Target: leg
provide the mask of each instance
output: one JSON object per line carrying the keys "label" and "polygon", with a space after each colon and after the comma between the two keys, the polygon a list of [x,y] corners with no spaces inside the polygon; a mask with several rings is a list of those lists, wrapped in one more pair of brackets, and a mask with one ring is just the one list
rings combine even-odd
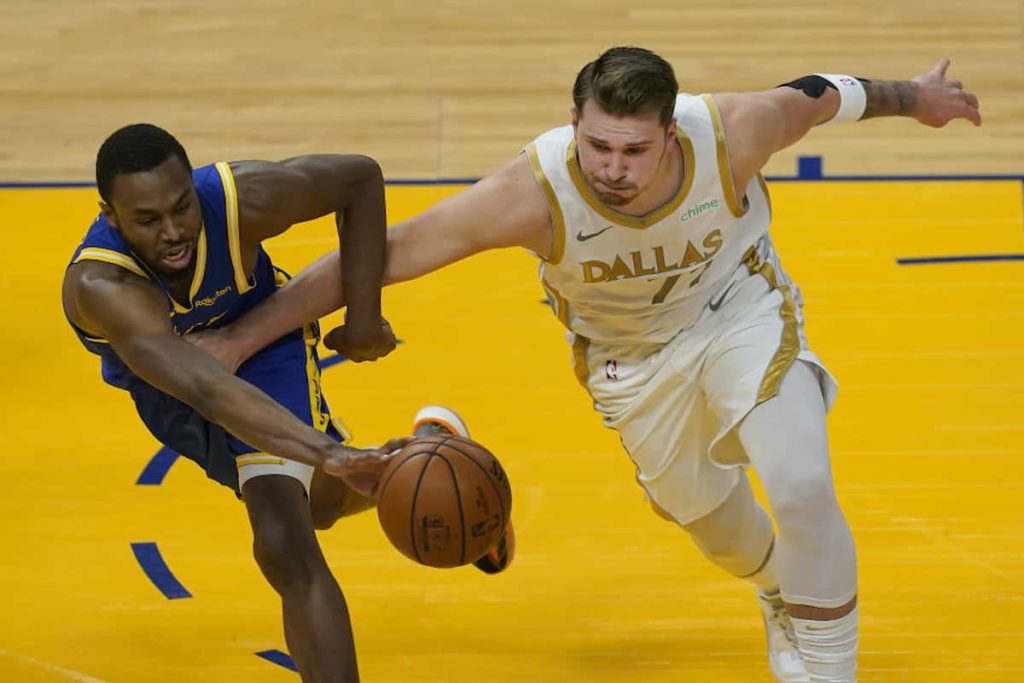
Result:
{"label": "leg", "polygon": [[726,500],[709,514],[683,526],[698,547],[710,561],[739,578],[746,579],[756,586],[766,632],[769,666],[776,679],[783,682],[806,683],[809,678],[798,648],[793,628],[780,596],[775,557],[775,537],[771,521],[765,511],[755,500],[747,477],[743,476]]}
{"label": "leg", "polygon": [[825,406],[817,380],[809,366],[796,361],[783,380],[778,395],[755,408],[740,425],[739,438],[764,487],[779,530],[776,554],[783,597],[790,612],[811,681],[855,681],[857,637],[856,606],[856,559],[852,535],[836,499],[832,481],[825,424]]}
{"label": "leg", "polygon": [[310,510],[313,525],[315,529],[324,530],[331,528],[338,519],[357,514],[374,507],[376,503],[373,499],[367,498],[349,488],[341,479],[318,470],[313,474],[310,490]]}
{"label": "leg", "polygon": [[778,582],[774,569],[774,533],[771,521],[767,514],[754,498],[749,482],[745,475],[725,501],[709,514],[683,526],[697,546],[710,561],[735,576],[749,580],[767,594],[778,590]]}
{"label": "leg", "polygon": [[252,478],[243,484],[242,493],[254,534],[254,556],[264,575],[282,600],[286,642],[305,683],[332,682],[355,683],[359,681],[351,624],[345,600],[325,561],[313,530],[309,504],[301,483],[291,477],[271,475]]}

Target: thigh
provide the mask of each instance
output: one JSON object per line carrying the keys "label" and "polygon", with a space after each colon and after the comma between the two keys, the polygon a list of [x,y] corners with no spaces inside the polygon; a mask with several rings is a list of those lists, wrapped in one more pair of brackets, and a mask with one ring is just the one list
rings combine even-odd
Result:
{"label": "thigh", "polygon": [[330,424],[330,415],[321,390],[319,370],[315,350],[317,338],[312,329],[292,332],[259,351],[239,367],[237,376],[257,387],[304,422],[325,432]]}
{"label": "thigh", "polygon": [[315,527],[321,529],[327,528],[337,520],[343,517],[354,515],[374,507],[377,503],[374,499],[365,497],[351,489],[343,480],[318,470],[313,474],[310,489],[310,506]]}
{"label": "thigh", "polygon": [[[238,377],[257,387],[308,425],[344,440],[344,436],[336,432],[320,387],[320,378],[315,350],[316,336],[311,328],[289,334],[261,350],[238,369]],[[314,473],[311,466],[257,451],[247,444],[229,434],[228,443],[235,456],[240,487],[254,478],[271,475],[279,475],[294,478],[302,484],[307,495],[311,495],[311,485]]]}
{"label": "thigh", "polygon": [[773,506],[787,496],[786,491],[831,489],[831,473],[826,424],[826,406],[816,372],[810,364],[800,361],[793,364],[782,380],[777,396],[755,407],[738,428],[739,440],[750,462],[755,468]]}
{"label": "thigh", "polygon": [[292,554],[297,558],[309,556],[309,553],[320,554],[319,546],[314,533],[310,511],[305,492],[300,483],[292,478],[281,476],[263,476],[248,481],[242,487],[242,498],[245,503],[259,554],[285,558]]}
{"label": "thigh", "polygon": [[[666,354],[644,379],[642,389],[606,424],[617,431],[624,447],[637,468],[637,480],[645,490],[658,513],[680,524],[686,524],[709,513],[725,499],[739,480],[740,472],[734,468],[724,468],[715,464],[708,456],[719,427],[717,417],[709,410],[695,373],[687,372],[670,362]],[[692,345],[679,351],[688,354],[699,353],[699,347]],[[700,363],[693,363],[689,367],[698,367]]]}

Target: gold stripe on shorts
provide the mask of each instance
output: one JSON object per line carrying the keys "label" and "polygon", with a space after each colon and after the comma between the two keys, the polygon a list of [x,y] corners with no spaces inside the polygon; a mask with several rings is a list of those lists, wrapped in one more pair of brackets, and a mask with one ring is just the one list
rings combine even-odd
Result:
{"label": "gold stripe on shorts", "polygon": [[244,466],[255,465],[281,465],[285,464],[286,460],[282,458],[277,457],[264,453],[261,452],[242,455],[236,457],[236,465],[239,469]]}
{"label": "gold stripe on shorts", "polygon": [[590,344],[590,340],[582,335],[575,335],[572,347],[573,359],[573,367],[575,375],[580,384],[589,391],[588,385],[589,375],[589,370],[587,360],[587,354]]}
{"label": "gold stripe on shorts", "polygon": [[756,404],[763,403],[777,395],[783,378],[797,357],[800,349],[796,312],[796,306],[791,287],[787,285],[779,286],[777,275],[772,264],[762,262],[755,248],[751,247],[744,256],[744,260],[751,274],[758,274],[765,278],[770,288],[779,291],[784,299],[778,312],[783,322],[783,330],[778,349],[768,365],[759,387]]}

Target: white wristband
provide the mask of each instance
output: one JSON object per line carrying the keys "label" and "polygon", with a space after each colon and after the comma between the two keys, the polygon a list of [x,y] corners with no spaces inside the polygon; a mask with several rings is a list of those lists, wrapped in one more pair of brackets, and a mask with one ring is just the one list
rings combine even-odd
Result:
{"label": "white wristband", "polygon": [[857,79],[851,76],[843,74],[822,74],[817,75],[827,80],[836,87],[840,98],[840,104],[836,115],[826,123],[846,121],[858,121],[864,113],[866,108],[866,91],[862,83]]}

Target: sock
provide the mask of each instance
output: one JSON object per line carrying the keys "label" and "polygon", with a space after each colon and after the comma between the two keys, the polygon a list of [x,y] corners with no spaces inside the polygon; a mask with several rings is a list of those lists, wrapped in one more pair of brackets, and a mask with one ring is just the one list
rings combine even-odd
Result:
{"label": "sock", "polygon": [[856,661],[858,645],[858,608],[855,607],[850,613],[836,620],[822,621],[791,618],[805,666],[813,683],[856,683]]}

